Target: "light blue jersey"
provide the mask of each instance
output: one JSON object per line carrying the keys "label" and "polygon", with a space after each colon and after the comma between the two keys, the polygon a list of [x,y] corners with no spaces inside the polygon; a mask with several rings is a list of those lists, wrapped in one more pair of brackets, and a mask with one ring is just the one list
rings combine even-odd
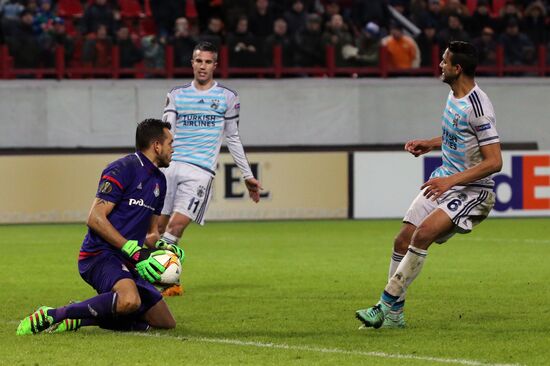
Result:
{"label": "light blue jersey", "polygon": [[[457,99],[453,95],[452,90],[449,94],[446,106],[442,116],[442,155],[443,164],[432,173],[431,177],[448,176],[463,171],[480,163],[482,159],[480,150],[481,146],[500,142],[496,126],[496,121],[493,107],[487,95],[476,85],[465,97]],[[492,188],[495,184],[490,176],[468,184],[471,185]]]}
{"label": "light blue jersey", "polygon": [[173,161],[191,164],[199,167],[214,174],[222,142],[225,136],[230,153],[241,170],[244,180],[253,176],[246,158],[238,132],[238,126],[240,106],[239,98],[236,92],[215,82],[209,90],[199,90],[191,83],[172,89],[168,94],[163,116],[164,120],[172,123],[172,132],[174,136],[174,153],[172,157]]}

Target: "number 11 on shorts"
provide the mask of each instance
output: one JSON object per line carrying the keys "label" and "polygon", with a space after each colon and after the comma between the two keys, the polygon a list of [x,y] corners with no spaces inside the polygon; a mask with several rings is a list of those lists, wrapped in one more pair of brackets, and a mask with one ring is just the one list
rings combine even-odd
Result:
{"label": "number 11 on shorts", "polygon": [[[196,213],[198,206],[200,201],[194,197],[193,198],[192,197],[188,206],[187,210],[193,213],[193,214]],[[194,208],[192,210],[192,208],[194,204]]]}

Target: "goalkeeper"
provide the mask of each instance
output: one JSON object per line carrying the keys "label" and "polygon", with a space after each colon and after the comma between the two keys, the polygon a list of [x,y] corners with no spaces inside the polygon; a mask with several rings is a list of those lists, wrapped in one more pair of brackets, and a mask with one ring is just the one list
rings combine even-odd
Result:
{"label": "goalkeeper", "polygon": [[170,131],[170,123],[155,119],[147,119],[138,124],[136,132],[136,152],[113,162],[102,172],[97,193],[87,220],[88,232],[84,239],[79,256],[78,266],[81,277],[97,291],[98,295],[87,300],[57,308],[43,306],[22,320],[17,329],[17,335],[23,335],[44,332],[62,332],[93,325],[108,329],[123,331],[145,331],[151,327],[168,329],[175,327],[176,322],[161,295],[152,283],[158,280],[165,268],[152,256],[158,248],[172,250],[183,261],[183,250],[159,241],[156,249],[154,240],[159,238],[157,227],[166,192],[166,179],[158,167],[168,167],[171,162],[173,137]]}

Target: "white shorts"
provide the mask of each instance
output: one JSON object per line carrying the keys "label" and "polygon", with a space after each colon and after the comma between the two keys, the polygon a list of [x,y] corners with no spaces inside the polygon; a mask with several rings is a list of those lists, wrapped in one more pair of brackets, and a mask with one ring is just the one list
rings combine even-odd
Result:
{"label": "white shorts", "polygon": [[210,173],[200,168],[190,164],[172,161],[168,168],[163,169],[167,182],[167,190],[162,213],[164,215],[170,215],[174,212],[177,212],[188,217],[203,226],[204,219],[210,200],[212,192],[214,176]]}
{"label": "white shorts", "polygon": [[419,193],[410,206],[403,220],[418,227],[429,214],[438,208],[442,209],[449,217],[455,225],[453,231],[435,240],[440,244],[446,241],[456,233],[469,233],[473,228],[487,217],[494,205],[495,201],[495,193],[491,190],[485,188],[469,186],[460,186],[452,188],[441,197],[435,201],[428,199],[423,195],[423,191]]}

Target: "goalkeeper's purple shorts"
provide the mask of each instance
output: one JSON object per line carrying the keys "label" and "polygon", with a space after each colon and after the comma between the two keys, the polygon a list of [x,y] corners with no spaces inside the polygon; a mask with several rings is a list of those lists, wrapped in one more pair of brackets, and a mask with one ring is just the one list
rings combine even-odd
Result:
{"label": "goalkeeper's purple shorts", "polygon": [[118,281],[127,278],[133,280],[136,284],[141,300],[141,305],[136,314],[141,316],[162,299],[161,293],[150,283],[141,277],[131,266],[131,265],[116,253],[108,250],[91,253],[81,253],[78,263],[78,266],[81,277],[100,294],[110,292]]}

